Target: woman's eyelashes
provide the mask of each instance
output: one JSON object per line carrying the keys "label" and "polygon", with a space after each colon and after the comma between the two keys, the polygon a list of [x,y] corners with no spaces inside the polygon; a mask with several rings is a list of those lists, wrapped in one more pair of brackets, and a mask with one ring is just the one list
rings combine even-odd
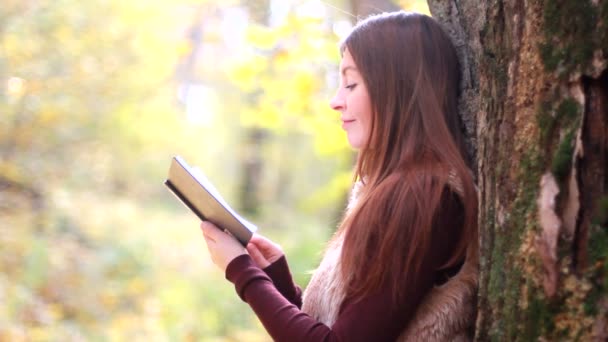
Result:
{"label": "woman's eyelashes", "polygon": [[352,83],[347,85],[346,84],[345,88],[351,90],[353,90],[357,85],[356,83]]}

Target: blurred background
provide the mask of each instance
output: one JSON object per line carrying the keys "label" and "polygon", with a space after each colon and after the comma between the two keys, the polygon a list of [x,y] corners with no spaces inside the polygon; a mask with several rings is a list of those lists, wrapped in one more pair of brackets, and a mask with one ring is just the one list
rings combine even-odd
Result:
{"label": "blurred background", "polygon": [[[180,155],[203,171],[233,207],[284,248],[297,283],[305,286],[342,214],[352,177],[354,153],[348,146],[337,114],[327,105],[338,84],[339,40],[356,23],[355,1],[274,0],[227,1],[135,0],[3,0],[0,9],[0,341],[269,341],[259,322],[208,258],[196,217],[177,201],[163,185],[172,156]],[[428,13],[425,0],[392,1],[401,8]]]}

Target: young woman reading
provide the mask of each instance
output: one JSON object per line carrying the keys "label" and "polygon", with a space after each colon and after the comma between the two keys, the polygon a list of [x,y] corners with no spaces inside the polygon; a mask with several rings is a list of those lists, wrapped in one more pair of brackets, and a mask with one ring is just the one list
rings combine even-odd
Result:
{"label": "young woman reading", "polygon": [[340,86],[330,104],[339,114],[350,145],[358,151],[352,195],[340,226],[328,245],[323,259],[303,294],[293,282],[283,253],[278,245],[256,234],[245,249],[234,238],[205,221],[201,225],[212,259],[226,274],[227,279],[233,283],[239,296],[250,305],[272,338],[277,341],[450,341],[471,339],[475,315],[474,305],[477,282],[477,200],[474,182],[467,160],[457,109],[459,81],[459,66],[454,47],[441,27],[430,17],[414,13],[397,12],[377,15],[359,22],[341,45]]}

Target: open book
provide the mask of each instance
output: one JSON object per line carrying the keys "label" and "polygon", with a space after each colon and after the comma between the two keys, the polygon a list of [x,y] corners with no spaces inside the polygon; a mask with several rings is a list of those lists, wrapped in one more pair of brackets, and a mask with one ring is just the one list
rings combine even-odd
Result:
{"label": "open book", "polygon": [[172,160],[169,170],[168,177],[164,183],[173,194],[185,205],[189,208],[202,220],[207,220],[215,224],[218,228],[226,230],[235,236],[245,247],[253,234],[257,229],[257,227],[243,218],[230,207],[211,183],[198,168],[192,168],[180,156],[175,156]]}

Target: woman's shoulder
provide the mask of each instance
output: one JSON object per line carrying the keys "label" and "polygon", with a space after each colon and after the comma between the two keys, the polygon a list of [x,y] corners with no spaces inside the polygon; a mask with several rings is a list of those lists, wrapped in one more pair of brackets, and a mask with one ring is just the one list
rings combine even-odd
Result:
{"label": "woman's shoulder", "polygon": [[407,170],[392,173],[382,181],[375,186],[370,185],[368,200],[375,203],[379,208],[383,208],[397,210],[401,210],[409,208],[416,210],[429,210],[434,211],[439,208],[457,208],[462,211],[463,197],[462,183],[456,173],[436,168],[419,169]]}

